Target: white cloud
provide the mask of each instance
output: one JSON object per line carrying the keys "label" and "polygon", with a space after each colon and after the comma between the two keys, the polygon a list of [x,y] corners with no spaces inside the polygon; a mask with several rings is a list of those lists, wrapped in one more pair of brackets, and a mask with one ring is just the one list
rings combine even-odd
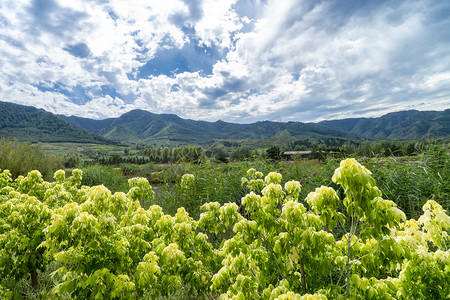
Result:
{"label": "white cloud", "polygon": [[[437,1],[356,2],[347,5],[333,1],[296,0],[270,1],[205,0],[129,1],[116,0],[106,1],[40,1],[50,7],[32,7],[35,2],[4,0],[0,5],[0,99],[45,108],[58,113],[98,117],[116,116],[134,108],[148,109],[156,113],[172,113],[195,119],[247,122],[266,119],[279,115],[286,120],[309,121],[358,115],[373,116],[390,111],[413,108],[428,109],[444,108],[450,97],[450,54],[449,19],[440,15],[450,9],[450,5]],[[140,78],[139,68],[156,57],[162,49],[172,47],[181,49],[192,40],[224,54],[212,68],[212,73],[189,72]],[[56,86],[61,86],[73,92],[76,87],[84,88],[90,99],[78,104]]]}
{"label": "white cloud", "polygon": [[[421,37],[427,34],[424,7],[423,3],[405,3],[399,7],[393,8],[386,5],[374,11],[362,11],[345,19],[333,20],[323,20],[335,9],[330,2],[322,2],[311,9],[304,8],[296,1],[287,1],[279,2],[271,1],[266,8],[264,17],[257,22],[255,31],[241,35],[235,50],[227,55],[228,61],[221,64],[220,69],[248,74],[252,79],[250,85],[260,90],[262,95],[257,96],[260,109],[249,109],[249,114],[253,120],[258,116],[267,115],[272,111],[286,112],[286,107],[300,112],[292,115],[312,120],[336,115],[336,110],[340,110],[342,115],[349,114],[349,109],[363,111],[369,106],[374,110],[369,114],[380,114],[380,108],[391,107],[398,110],[415,102],[422,102],[423,99],[400,98],[394,99],[387,93],[393,81],[397,84],[396,89],[404,91],[409,87],[411,78],[408,72],[403,73],[403,65],[422,63],[409,53],[410,46],[421,42]],[[310,111],[304,105],[317,106],[314,114],[301,114],[302,110]],[[395,13],[399,14],[394,23],[388,19]],[[298,81],[284,75],[291,74],[299,76]],[[415,72],[419,73],[423,71],[420,67],[415,67]],[[442,60],[431,62],[437,65],[442,65]],[[273,99],[277,99],[278,107],[273,105]],[[398,63],[397,59],[405,59],[403,63]],[[424,51],[435,51],[430,47]],[[348,103],[354,103],[354,107],[349,107]],[[434,74],[424,74],[426,78]],[[333,22],[340,25],[333,27]],[[429,68],[429,64],[422,67]]]}
{"label": "white cloud", "polygon": [[441,88],[450,86],[450,72],[443,72],[441,73],[435,74],[427,78],[423,83],[419,85],[419,88],[428,91],[432,91]]}
{"label": "white cloud", "polygon": [[226,0],[222,1],[212,0],[204,0],[202,8],[203,10],[203,16],[201,20],[195,23],[195,29],[197,34],[200,38],[200,42],[210,47],[212,45],[217,45],[222,48],[233,48],[232,38],[232,34],[242,28],[242,24],[244,21],[240,19],[236,12],[232,9],[236,2],[236,0]]}

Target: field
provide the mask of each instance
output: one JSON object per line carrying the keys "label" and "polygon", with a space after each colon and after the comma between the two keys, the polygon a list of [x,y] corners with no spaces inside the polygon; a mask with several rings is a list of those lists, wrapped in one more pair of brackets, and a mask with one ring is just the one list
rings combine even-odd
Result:
{"label": "field", "polygon": [[47,155],[52,156],[64,156],[79,155],[86,158],[91,157],[93,154],[98,153],[123,154],[124,150],[129,148],[127,147],[129,146],[111,145],[92,144],[86,143],[41,143],[42,147]]}
{"label": "field", "polygon": [[[0,299],[26,299],[58,298],[65,299],[394,299],[442,299],[450,294],[450,242],[449,238],[450,220],[448,216],[450,188],[449,153],[447,147],[435,146],[418,155],[406,157],[338,158],[324,160],[276,161],[258,158],[226,164],[206,159],[192,162],[103,165],[89,164],[56,172],[53,179],[46,181],[35,171],[14,179],[6,170],[0,176]],[[92,153],[101,152],[116,155],[125,153],[125,147],[98,148],[94,145],[64,145],[65,149],[52,145],[43,145],[54,155],[65,155],[69,147],[88,158]]]}

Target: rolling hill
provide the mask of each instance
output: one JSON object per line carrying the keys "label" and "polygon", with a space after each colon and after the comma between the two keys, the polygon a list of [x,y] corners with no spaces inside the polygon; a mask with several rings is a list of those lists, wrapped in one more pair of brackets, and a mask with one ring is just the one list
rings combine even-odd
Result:
{"label": "rolling hill", "polygon": [[220,121],[215,122],[195,121],[181,118],[176,115],[168,114],[155,114],[142,110],[134,110],[124,114],[118,118],[114,118],[102,120],[94,120],[77,117],[61,117],[73,124],[112,140],[135,143],[139,142],[161,144],[209,144],[219,140],[270,139],[274,140],[294,138],[298,139],[307,138],[324,138],[367,139],[376,140],[393,139],[450,138],[450,109],[443,111],[418,111],[414,110],[391,113],[377,118],[357,118],[327,121],[316,123],[289,122],[285,123],[265,121],[248,124],[239,124]]}
{"label": "rolling hill", "polygon": [[326,137],[355,138],[356,136],[339,130],[298,122],[283,123],[266,121],[249,124],[238,124],[219,121],[214,122],[198,121],[183,119],[176,115],[170,114],[155,114],[142,110],[134,110],[124,114],[118,118],[95,121],[85,118],[60,116],[66,121],[112,140],[123,142],[135,143],[139,142],[161,144],[209,144],[219,140],[272,139],[279,137],[288,138],[322,138]]}
{"label": "rolling hill", "polygon": [[89,131],[73,125],[63,120],[57,116],[49,112],[29,106],[25,106],[6,102],[0,102],[0,137],[11,138],[16,138],[20,141],[27,142],[69,142],[84,143],[107,144],[117,143],[95,134]]}
{"label": "rolling hill", "polygon": [[387,139],[414,139],[437,138],[450,138],[450,109],[443,111],[421,111],[413,110],[390,113],[377,118],[356,118],[318,122],[317,124],[326,128],[331,128],[344,131],[348,133],[354,134],[363,138],[380,140]]}
{"label": "rolling hill", "polygon": [[239,124],[220,121],[210,122],[185,119],[173,114],[156,114],[142,110],[133,110],[117,118],[98,120],[72,116],[58,116],[40,109],[0,101],[0,137],[16,138],[22,141],[33,142],[71,142],[104,144],[119,143],[143,143],[159,145],[174,145],[193,144],[202,145],[211,144],[218,141],[247,140],[268,140],[272,142],[296,139],[316,138],[365,139],[379,140],[386,139],[403,139],[450,138],[450,109],[443,111],[418,111],[414,110],[391,113],[377,118],[356,118],[326,121],[315,123],[287,122],[288,123],[264,121],[248,124]]}

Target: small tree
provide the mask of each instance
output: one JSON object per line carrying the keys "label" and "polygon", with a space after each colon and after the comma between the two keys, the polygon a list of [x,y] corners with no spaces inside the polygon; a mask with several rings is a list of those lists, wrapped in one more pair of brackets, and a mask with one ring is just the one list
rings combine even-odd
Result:
{"label": "small tree", "polygon": [[247,146],[243,146],[236,149],[231,153],[230,157],[232,160],[241,161],[252,158],[252,150]]}
{"label": "small tree", "polygon": [[[31,278],[31,285],[33,289],[37,289],[38,285],[37,274],[38,270],[44,270],[46,266],[46,260],[44,254],[44,248],[38,246],[45,240],[44,230],[50,223],[52,212],[47,206],[35,197],[14,190],[10,185],[1,190],[4,195],[0,195],[0,277],[3,278],[10,276],[17,279],[27,278]],[[37,186],[42,180],[40,173],[32,170],[26,178],[19,178],[19,188],[25,185]],[[7,173],[3,172],[3,180],[10,181]]]}
{"label": "small tree", "polygon": [[281,158],[280,152],[280,148],[279,147],[274,145],[267,149],[266,152],[267,156],[269,159],[278,160]]}

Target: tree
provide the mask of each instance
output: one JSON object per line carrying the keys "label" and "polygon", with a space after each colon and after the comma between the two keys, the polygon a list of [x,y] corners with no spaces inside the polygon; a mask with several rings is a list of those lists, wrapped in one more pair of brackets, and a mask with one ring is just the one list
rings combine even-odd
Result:
{"label": "tree", "polygon": [[267,157],[270,159],[277,160],[281,158],[280,153],[280,148],[277,146],[272,146],[266,150]]}
{"label": "tree", "polygon": [[247,146],[241,146],[233,151],[230,156],[230,157],[232,160],[241,161],[252,158],[252,150]]}

